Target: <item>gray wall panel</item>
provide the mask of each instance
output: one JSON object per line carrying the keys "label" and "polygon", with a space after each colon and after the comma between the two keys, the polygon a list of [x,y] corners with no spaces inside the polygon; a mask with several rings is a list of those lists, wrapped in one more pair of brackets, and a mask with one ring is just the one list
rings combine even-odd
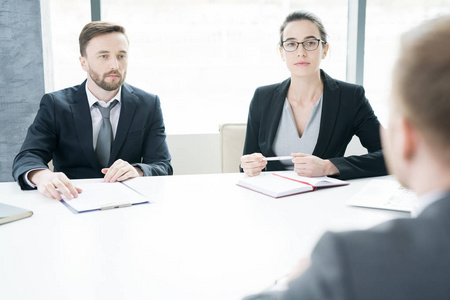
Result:
{"label": "gray wall panel", "polygon": [[44,77],[42,43],[40,1],[32,0],[0,0],[0,60],[1,64],[0,81],[0,181],[12,181],[11,168],[14,157],[19,150],[25,136],[27,128],[33,120],[38,108],[39,102],[44,92]]}

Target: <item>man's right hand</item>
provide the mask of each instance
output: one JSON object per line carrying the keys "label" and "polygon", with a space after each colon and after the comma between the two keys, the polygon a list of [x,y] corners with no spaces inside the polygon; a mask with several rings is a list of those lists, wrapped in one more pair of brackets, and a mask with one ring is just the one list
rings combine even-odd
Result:
{"label": "man's right hand", "polygon": [[36,185],[38,190],[43,194],[48,197],[58,200],[62,200],[62,195],[64,195],[65,199],[70,200],[78,197],[78,194],[82,192],[82,189],[75,187],[65,174],[61,172],[53,172],[47,169],[42,169],[38,170],[32,171],[28,174],[28,179],[34,184]]}

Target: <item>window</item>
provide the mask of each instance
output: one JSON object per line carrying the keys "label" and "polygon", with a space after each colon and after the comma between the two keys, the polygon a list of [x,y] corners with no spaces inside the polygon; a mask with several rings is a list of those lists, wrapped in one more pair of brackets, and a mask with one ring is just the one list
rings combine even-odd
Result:
{"label": "window", "polygon": [[391,76],[391,72],[396,59],[399,54],[399,45],[401,34],[417,26],[423,21],[450,12],[450,0],[417,0],[413,1],[407,0],[370,0],[367,1],[365,55],[364,84],[366,90],[366,94],[382,124],[387,124],[387,112],[388,108],[386,104],[390,92]]}
{"label": "window", "polygon": [[[137,0],[124,1],[112,0],[102,0],[102,20],[116,22],[126,27],[130,42],[129,66],[126,81],[130,84],[160,96],[167,132],[171,134],[200,133],[217,133],[219,124],[231,122],[246,122],[249,104],[255,89],[259,86],[280,82],[290,76],[278,53],[279,28],[285,17],[292,11],[302,9],[312,12],[321,18],[329,35],[330,51],[322,66],[325,71],[337,79],[345,80],[347,25],[347,0],[318,1],[314,0],[193,0],[189,1]],[[86,77],[78,63],[78,34],[90,18],[89,0],[78,4],[72,1],[52,0],[52,27],[54,48],[55,90],[78,84]]]}
{"label": "window", "polygon": [[54,79],[53,90],[58,90],[80,84],[86,79],[86,74],[81,68],[79,60],[80,55],[79,50],[78,37],[83,27],[91,20],[90,5],[90,0],[72,1],[50,0],[49,4],[50,12],[51,40],[52,42],[51,49],[53,60],[52,62]]}

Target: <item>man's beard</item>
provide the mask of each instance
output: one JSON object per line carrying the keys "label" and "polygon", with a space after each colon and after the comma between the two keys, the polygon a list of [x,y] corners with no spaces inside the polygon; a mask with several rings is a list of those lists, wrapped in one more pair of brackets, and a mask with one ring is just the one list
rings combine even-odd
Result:
{"label": "man's beard", "polygon": [[[90,69],[89,74],[92,79],[98,86],[107,91],[112,91],[116,90],[121,87],[121,86],[125,80],[126,74],[126,72],[123,73],[123,75],[116,71],[112,71],[104,75],[102,79],[100,79],[100,75],[92,70],[91,71]],[[120,80],[116,83],[107,83],[104,78],[112,74],[119,76]]]}

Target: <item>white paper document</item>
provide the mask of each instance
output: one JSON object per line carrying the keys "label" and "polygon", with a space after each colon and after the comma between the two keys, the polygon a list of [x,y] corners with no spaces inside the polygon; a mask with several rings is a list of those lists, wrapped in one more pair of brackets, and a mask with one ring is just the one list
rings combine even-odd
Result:
{"label": "white paper document", "polygon": [[97,210],[102,210],[130,206],[134,204],[149,202],[149,199],[132,189],[123,183],[119,182],[112,183],[100,182],[94,182],[92,183],[79,184],[76,186],[82,188],[82,193],[79,193],[78,197],[71,200],[67,200],[63,198],[64,203],[78,212]]}
{"label": "white paper document", "polygon": [[374,179],[370,181],[357,193],[347,202],[348,205],[365,207],[383,209],[407,212],[411,212],[415,199],[417,199],[417,195],[412,191],[401,186],[399,182],[391,180]]}

